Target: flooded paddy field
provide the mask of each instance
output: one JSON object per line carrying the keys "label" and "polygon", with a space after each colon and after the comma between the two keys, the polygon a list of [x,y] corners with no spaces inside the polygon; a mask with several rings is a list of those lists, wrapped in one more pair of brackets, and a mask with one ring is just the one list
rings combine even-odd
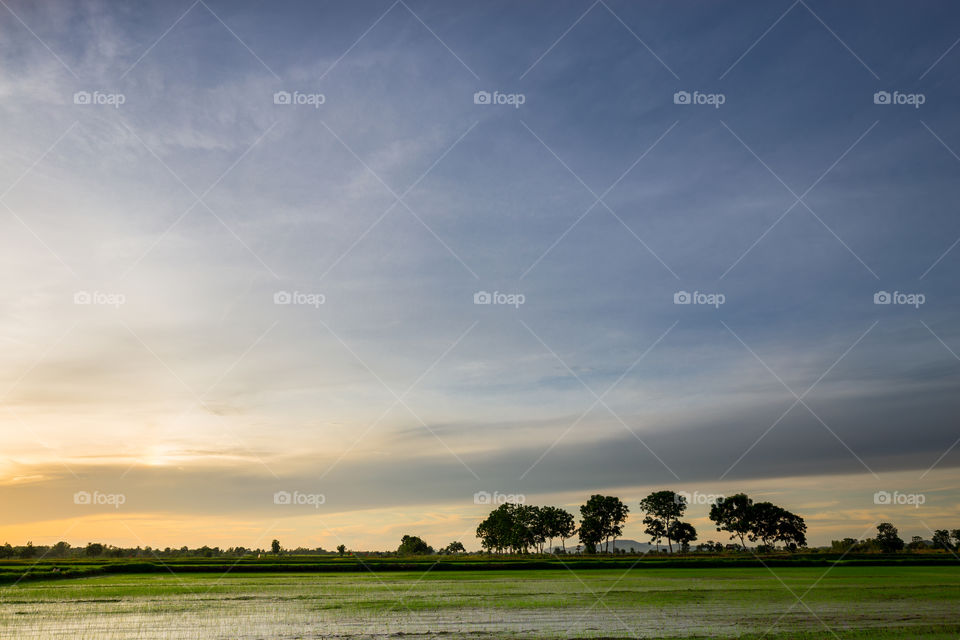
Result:
{"label": "flooded paddy field", "polygon": [[24,582],[0,588],[0,638],[109,640],[132,639],[232,639],[395,638],[399,639],[572,638],[791,638],[955,638],[960,636],[960,565],[936,567],[736,568],[593,570],[430,571],[334,574],[264,573],[135,574]]}

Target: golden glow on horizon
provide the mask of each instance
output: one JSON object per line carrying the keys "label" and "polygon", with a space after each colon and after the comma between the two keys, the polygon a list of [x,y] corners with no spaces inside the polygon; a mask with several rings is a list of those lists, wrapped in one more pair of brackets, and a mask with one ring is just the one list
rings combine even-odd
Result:
{"label": "golden glow on horizon", "polygon": [[[17,523],[0,526],[0,542],[49,544],[63,539],[76,546],[96,541],[123,546],[229,546],[266,547],[271,539],[278,538],[285,547],[334,548],[341,543],[355,550],[395,549],[402,534],[418,534],[436,548],[458,539],[470,549],[480,548],[473,532],[488,508],[467,503],[401,506],[365,509],[290,513],[274,509],[272,504],[256,503],[263,510],[247,513],[223,514],[169,511],[138,511],[134,499],[118,510],[103,509],[74,517],[21,517]],[[958,477],[955,469],[937,469],[927,477],[938,493],[930,492],[923,508],[874,505],[872,497],[877,481],[870,475],[780,478],[705,484],[673,483],[669,488],[689,492],[710,490],[724,495],[743,490],[756,499],[767,499],[787,506],[807,519],[810,542],[814,547],[842,537],[869,537],[877,521],[893,521],[905,539],[915,534],[929,539],[928,528],[956,528]],[[641,497],[657,487],[613,487],[595,490],[622,497],[632,509],[622,537],[646,542],[641,517],[636,504]],[[697,529],[700,541],[727,541],[707,518],[707,506],[691,505],[686,517]],[[578,516],[577,508],[589,491],[526,496],[528,503],[560,505]],[[908,487],[918,479],[916,470],[884,474],[889,487]],[[10,478],[5,486],[43,484],[51,478],[27,474]],[[170,458],[157,449],[157,459],[163,467]],[[170,487],[174,488],[177,476],[172,474]]]}

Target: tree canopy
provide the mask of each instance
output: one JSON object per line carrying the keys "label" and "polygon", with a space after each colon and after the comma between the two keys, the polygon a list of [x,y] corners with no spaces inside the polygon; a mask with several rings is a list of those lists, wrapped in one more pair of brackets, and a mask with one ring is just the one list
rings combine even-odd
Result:
{"label": "tree canopy", "polygon": [[671,535],[674,525],[685,512],[687,505],[685,497],[671,490],[661,490],[650,494],[640,502],[640,508],[646,515],[644,522],[647,527],[646,533],[657,540],[659,545],[659,540],[666,537],[670,551],[672,552],[672,540],[676,539]]}
{"label": "tree canopy", "polygon": [[532,547],[542,553],[544,543],[558,537],[563,541],[576,531],[574,517],[564,510],[556,507],[540,507],[507,502],[500,505],[490,513],[486,519],[480,523],[477,529],[477,536],[484,548],[498,552],[509,551],[515,553],[527,553]]}
{"label": "tree canopy", "polygon": [[407,535],[404,535],[401,540],[401,543],[397,551],[398,555],[428,555],[433,553],[433,549],[424,541],[420,537]]}
{"label": "tree canopy", "polygon": [[745,539],[755,542],[759,541],[764,547],[769,548],[776,543],[782,543],[789,549],[806,546],[806,525],[803,518],[781,507],[769,502],[754,503],[746,494],[740,493],[717,501],[711,508],[709,517],[717,525],[717,531],[729,531],[731,539],[738,538],[742,547],[746,549]]}
{"label": "tree canopy", "polygon": [[884,552],[891,553],[900,551],[905,547],[904,542],[899,536],[898,529],[892,524],[884,521],[877,526],[878,533],[876,537],[876,541],[878,545]]}
{"label": "tree canopy", "polygon": [[609,551],[609,544],[612,538],[615,546],[616,538],[622,534],[623,524],[626,520],[629,509],[620,499],[614,496],[603,496],[595,493],[580,509],[581,514],[580,541],[589,549],[595,549],[601,542],[605,542],[605,551]]}
{"label": "tree canopy", "polygon": [[741,546],[746,550],[745,537],[751,532],[751,509],[754,502],[745,494],[739,493],[717,501],[711,506],[709,517],[716,525],[718,531],[725,531],[730,533],[730,539],[739,538]]}

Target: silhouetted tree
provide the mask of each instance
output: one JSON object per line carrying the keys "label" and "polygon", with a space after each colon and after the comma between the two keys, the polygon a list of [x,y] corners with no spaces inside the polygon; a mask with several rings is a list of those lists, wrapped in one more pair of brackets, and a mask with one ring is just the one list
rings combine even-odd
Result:
{"label": "silhouetted tree", "polygon": [[739,538],[742,549],[746,549],[744,538],[751,532],[751,508],[754,502],[745,494],[739,493],[717,501],[710,509],[709,517],[716,525],[718,531],[726,531],[730,533],[730,539]]}
{"label": "silhouetted tree", "polygon": [[878,533],[876,537],[876,541],[881,550],[887,553],[892,553],[901,551],[904,547],[904,541],[899,537],[897,528],[890,523],[884,522],[877,526]]}
{"label": "silhouetted tree", "polygon": [[[653,526],[654,530],[663,530],[663,536],[667,538],[670,551],[672,552],[672,542],[670,534],[672,523],[677,521],[685,512],[687,505],[685,497],[670,490],[663,490],[651,493],[647,497],[640,501],[641,510],[645,512],[648,518],[659,521],[662,527]],[[643,522],[647,524],[647,518]]]}
{"label": "silhouetted tree", "polygon": [[575,529],[575,524],[573,516],[561,508],[549,506],[539,507],[538,517],[543,536],[548,540],[548,548],[552,550],[554,537],[558,537],[562,540],[566,537],[570,537]]}
{"label": "silhouetted tree", "polygon": [[[603,541],[603,532],[601,523],[598,517],[592,514],[582,516],[581,523],[578,529],[579,539],[584,548],[584,553],[593,554],[597,552],[597,546]],[[581,507],[581,514],[583,511],[583,507]]]}
{"label": "silhouetted tree", "polygon": [[466,549],[462,543],[458,541],[455,541],[446,546],[440,553],[446,554],[465,553]]}
{"label": "silhouetted tree", "polygon": [[500,552],[508,550],[514,553],[526,553],[531,546],[541,550],[548,534],[542,508],[508,502],[500,505],[488,515],[488,517],[478,525],[477,534],[483,548]]}
{"label": "silhouetted tree", "polygon": [[548,536],[548,525],[547,520],[542,512],[544,510],[537,506],[520,505],[518,509],[519,520],[521,524],[526,531],[521,533],[526,537],[537,552],[542,553],[544,544]]}
{"label": "silhouetted tree", "polygon": [[794,548],[806,545],[806,525],[803,518],[769,502],[760,502],[752,505],[749,510],[749,539],[754,542],[759,540],[767,547],[776,542],[782,542],[789,548]]}
{"label": "silhouetted tree", "polygon": [[689,550],[689,546],[691,542],[697,539],[697,533],[692,524],[685,522],[677,521],[673,521],[668,530],[668,537],[679,542],[681,547],[681,551],[685,553]]}
{"label": "silhouetted tree", "polygon": [[514,524],[513,510],[515,506],[510,503],[506,503],[499,506],[490,513],[487,518],[478,525],[476,535],[481,541],[481,546],[486,549],[500,553],[513,547],[512,535]]}
{"label": "silhouetted tree", "polygon": [[587,524],[588,539],[593,541],[595,546],[603,540],[606,544],[606,550],[609,550],[609,543],[612,538],[615,546],[615,541],[622,533],[622,526],[626,519],[629,509],[620,499],[614,496],[603,496],[595,493],[580,509],[582,519],[581,530],[581,541],[588,546],[588,541],[583,535],[584,524]]}
{"label": "silhouetted tree", "polygon": [[948,530],[935,530],[932,539],[933,547],[951,551],[953,547],[950,541],[950,536]]}
{"label": "silhouetted tree", "polygon": [[552,537],[560,537],[562,548],[565,554],[565,539],[572,537],[576,531],[576,525],[574,516],[565,510],[560,508],[550,507],[552,511],[551,545],[552,547]]}
{"label": "silhouetted tree", "polygon": [[659,551],[659,546],[663,539],[667,534],[666,528],[661,520],[652,516],[646,516],[643,521],[643,524],[646,525],[645,533],[651,537],[651,543],[655,543],[658,553]]}
{"label": "silhouetted tree", "polygon": [[433,549],[424,541],[420,538],[415,536],[404,535],[401,540],[401,544],[398,548],[397,553],[401,555],[428,555],[433,553]]}

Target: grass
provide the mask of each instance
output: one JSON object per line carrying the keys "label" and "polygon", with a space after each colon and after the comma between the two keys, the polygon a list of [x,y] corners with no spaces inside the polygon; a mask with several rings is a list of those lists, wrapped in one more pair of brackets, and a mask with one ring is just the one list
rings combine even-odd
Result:
{"label": "grass", "polygon": [[738,638],[742,640],[802,638],[879,639],[956,638],[960,632],[960,567],[951,566],[838,566],[828,572],[822,567],[643,568],[639,569],[518,570],[400,571],[349,573],[270,571],[220,574],[191,571],[138,574],[112,574],[66,580],[32,581],[0,588],[0,637],[33,638],[342,638],[378,637],[485,638]]}
{"label": "grass", "polygon": [[107,574],[188,572],[215,573],[279,572],[320,573],[412,571],[429,569],[433,572],[473,570],[616,569],[689,568],[788,567],[875,566],[943,566],[956,564],[955,556],[945,553],[903,554],[776,554],[759,557],[744,553],[736,554],[670,557],[658,556],[493,556],[477,555],[455,556],[368,557],[306,556],[280,556],[229,558],[157,558],[148,556],[137,559],[108,559],[104,558],[0,560],[0,585],[38,579],[69,578]]}

